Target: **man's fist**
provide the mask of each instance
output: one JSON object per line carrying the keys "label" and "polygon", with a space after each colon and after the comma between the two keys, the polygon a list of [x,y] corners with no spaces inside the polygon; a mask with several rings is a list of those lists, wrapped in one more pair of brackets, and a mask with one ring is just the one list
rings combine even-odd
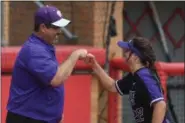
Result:
{"label": "man's fist", "polygon": [[76,50],[72,53],[78,56],[79,58],[80,59],[84,59],[86,57],[87,53],[88,53],[86,49],[80,49]]}

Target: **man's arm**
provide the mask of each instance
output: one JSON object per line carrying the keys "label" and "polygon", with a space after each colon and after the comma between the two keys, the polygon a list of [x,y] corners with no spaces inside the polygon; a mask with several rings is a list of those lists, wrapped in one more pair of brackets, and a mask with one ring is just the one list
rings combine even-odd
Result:
{"label": "man's arm", "polygon": [[155,103],[154,102],[153,107],[154,107],[152,119],[152,123],[162,123],[164,119],[166,111],[166,103],[164,101],[160,101]]}
{"label": "man's arm", "polygon": [[55,87],[61,85],[71,74],[75,66],[78,59],[80,58],[84,58],[86,56],[87,52],[86,50],[80,50],[73,52],[66,61],[63,62],[58,68],[56,73],[51,82],[51,85]]}
{"label": "man's arm", "polygon": [[[40,48],[36,48],[34,49],[30,49],[29,54],[30,52],[30,56],[29,59],[25,59],[29,62],[27,62],[27,67],[26,67],[29,72],[38,79],[39,79],[42,84],[47,85],[51,85],[54,87],[60,86],[71,74],[76,63],[78,59],[80,59],[84,58],[87,54],[87,50],[83,49],[80,49],[73,52],[72,53],[68,58],[67,60],[63,62],[59,67],[58,64],[48,53],[45,49]],[[38,50],[35,50],[36,49]]]}

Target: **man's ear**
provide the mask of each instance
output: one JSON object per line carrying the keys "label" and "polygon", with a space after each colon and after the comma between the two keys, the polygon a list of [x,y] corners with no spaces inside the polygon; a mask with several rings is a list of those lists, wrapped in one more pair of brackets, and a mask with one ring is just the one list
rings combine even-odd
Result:
{"label": "man's ear", "polygon": [[45,24],[40,24],[40,30],[41,32],[45,32],[46,28]]}

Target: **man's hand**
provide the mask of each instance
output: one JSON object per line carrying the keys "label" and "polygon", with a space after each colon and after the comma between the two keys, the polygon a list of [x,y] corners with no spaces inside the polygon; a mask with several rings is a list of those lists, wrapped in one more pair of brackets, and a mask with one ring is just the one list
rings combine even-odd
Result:
{"label": "man's hand", "polygon": [[59,123],[64,123],[64,115],[62,115],[62,118]]}
{"label": "man's hand", "polygon": [[64,120],[63,119],[58,123],[65,123],[63,122]]}
{"label": "man's hand", "polygon": [[76,55],[75,56],[77,55],[79,58],[81,60],[85,58],[87,54],[88,53],[86,49],[77,49],[79,50],[74,50],[76,51],[72,52],[72,55]]}

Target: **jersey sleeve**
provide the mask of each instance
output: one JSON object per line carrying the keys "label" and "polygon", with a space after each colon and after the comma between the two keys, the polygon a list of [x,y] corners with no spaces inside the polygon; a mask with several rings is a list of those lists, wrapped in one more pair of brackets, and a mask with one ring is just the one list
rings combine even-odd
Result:
{"label": "jersey sleeve", "polygon": [[59,64],[55,61],[54,61],[52,57],[47,50],[40,48],[42,49],[37,48],[33,49],[33,47],[30,52],[30,57],[29,59],[27,68],[30,73],[34,76],[42,83],[45,85],[49,85],[51,81],[55,75],[57,71],[58,65]]}
{"label": "jersey sleeve", "polygon": [[147,91],[148,94],[150,98],[150,106],[152,106],[152,104],[159,101],[164,100],[163,93],[161,87],[160,88],[159,84],[149,69],[141,69],[143,70],[139,70],[135,75],[137,76],[135,77],[141,80],[142,83],[143,81],[144,86]]}
{"label": "jersey sleeve", "polygon": [[127,73],[122,79],[116,81],[115,85],[117,90],[120,95],[127,94],[128,94],[130,89],[131,89],[132,83],[132,74],[131,73]]}

